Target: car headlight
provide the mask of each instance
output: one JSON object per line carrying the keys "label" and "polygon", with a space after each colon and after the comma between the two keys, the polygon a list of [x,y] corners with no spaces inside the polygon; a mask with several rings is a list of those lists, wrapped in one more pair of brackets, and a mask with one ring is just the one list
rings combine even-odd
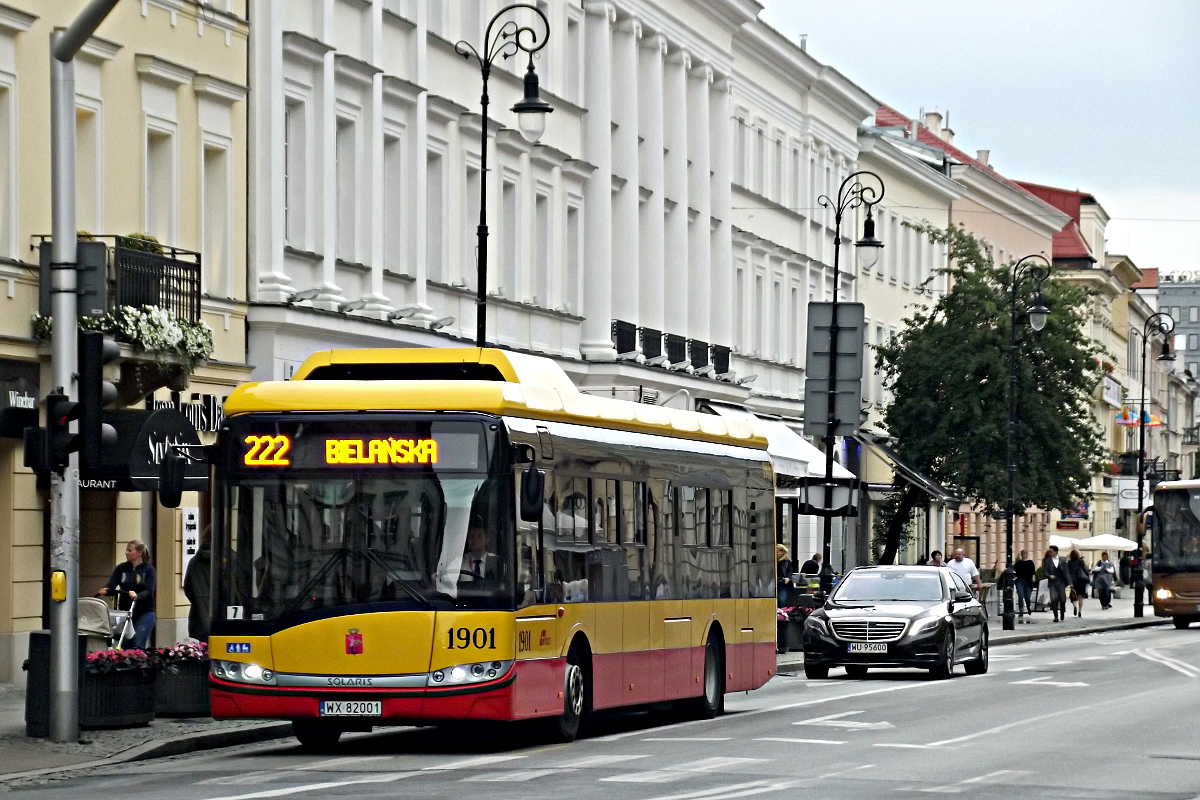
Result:
{"label": "car headlight", "polygon": [[273,671],[254,664],[224,661],[213,659],[210,664],[210,672],[215,677],[229,681],[241,683],[263,685],[276,685],[276,680]]}
{"label": "car headlight", "polygon": [[817,633],[828,634],[828,628],[825,622],[822,618],[811,615],[805,620],[805,629],[810,629]]}
{"label": "car headlight", "polygon": [[943,620],[949,623],[953,619],[948,615],[943,616],[931,616],[920,619],[914,622],[911,627],[910,634],[914,635],[925,631],[936,626]]}
{"label": "car headlight", "polygon": [[1173,597],[1173,593],[1168,589],[1164,588],[1160,588],[1155,591],[1155,598],[1161,600],[1167,600]]}
{"label": "car headlight", "polygon": [[511,668],[514,662],[510,660],[500,661],[491,661],[457,665],[432,672],[427,681],[427,685],[433,687],[451,685],[460,685],[484,682],[496,679],[506,674]]}

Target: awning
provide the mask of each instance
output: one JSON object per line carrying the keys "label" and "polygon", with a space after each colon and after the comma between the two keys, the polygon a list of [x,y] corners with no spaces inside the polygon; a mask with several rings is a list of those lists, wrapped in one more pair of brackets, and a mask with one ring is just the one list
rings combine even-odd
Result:
{"label": "awning", "polygon": [[[825,477],[826,455],[780,420],[764,419],[743,408],[710,403],[706,406],[720,416],[750,421],[764,434],[768,441],[768,452],[776,473],[798,478],[811,477]],[[833,478],[855,479],[853,474],[835,461],[833,468]]]}
{"label": "awning", "polygon": [[958,506],[963,502],[950,490],[913,468],[889,447],[864,430],[854,436],[862,444],[874,448],[892,463],[897,473],[906,481],[923,491],[936,501],[946,505]]}

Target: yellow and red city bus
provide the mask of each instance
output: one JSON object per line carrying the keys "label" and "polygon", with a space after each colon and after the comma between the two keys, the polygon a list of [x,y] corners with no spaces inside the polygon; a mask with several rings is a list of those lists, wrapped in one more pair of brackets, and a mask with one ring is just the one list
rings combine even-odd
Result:
{"label": "yellow and red city bus", "polygon": [[1162,482],[1158,484],[1153,495],[1151,567],[1154,611],[1156,616],[1171,616],[1176,628],[1185,628],[1195,621],[1200,621],[1200,480]]}
{"label": "yellow and red city bus", "polygon": [[544,719],[551,737],[569,742],[594,709],[678,701],[700,718],[721,713],[724,692],[757,689],[775,673],[775,572],[771,465],[764,440],[748,422],[581,394],[553,361],[496,349],[333,350],[312,355],[290,381],[242,385],[229,396],[215,456],[211,702],[215,718],[289,718],[301,743],[330,746],[344,731],[420,721]]}

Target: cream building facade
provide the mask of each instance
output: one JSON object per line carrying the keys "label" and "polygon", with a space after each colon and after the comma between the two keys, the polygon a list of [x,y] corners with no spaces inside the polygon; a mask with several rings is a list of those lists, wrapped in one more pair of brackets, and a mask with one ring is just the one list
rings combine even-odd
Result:
{"label": "cream building facade", "polygon": [[[188,303],[214,331],[213,359],[199,366],[187,386],[158,389],[154,403],[179,406],[202,429],[216,428],[220,399],[250,374],[245,365],[246,72],[248,35],[246,0],[148,0],[120,3],[75,60],[78,227],[95,235],[149,233],[162,243],[166,257],[189,275]],[[69,24],[84,4],[57,0],[13,0],[0,5],[0,290],[0,369],[9,409],[24,408],[50,391],[49,348],[33,338],[32,319],[39,309],[37,237],[50,232],[49,45],[52,30]],[[0,681],[22,682],[28,631],[44,627],[44,586],[49,532],[47,496],[24,463],[19,431],[6,426],[0,451]],[[181,520],[178,512],[159,509],[151,494],[98,489],[82,492],[81,597],[94,593],[123,555],[125,541],[139,537],[148,543],[158,572],[158,643],[168,643],[185,636],[188,605],[181,591]],[[191,493],[184,505],[203,509],[203,498]],[[110,246],[108,256],[120,282],[118,260]],[[126,349],[126,360],[140,358]]]}

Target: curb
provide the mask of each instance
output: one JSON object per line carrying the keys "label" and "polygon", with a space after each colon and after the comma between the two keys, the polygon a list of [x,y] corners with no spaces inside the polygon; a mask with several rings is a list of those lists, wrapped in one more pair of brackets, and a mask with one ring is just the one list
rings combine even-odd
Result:
{"label": "curb", "polygon": [[[1169,623],[1169,618],[1152,618],[1102,624],[1083,629],[1061,629],[1005,635],[997,635],[989,641],[992,646],[1000,646],[1076,636],[1165,625]],[[777,672],[799,668],[803,666],[803,655],[800,651],[777,655]]]}
{"label": "curb", "polygon": [[0,774],[0,783],[15,780],[33,778],[170,756],[282,738],[292,735],[291,722],[268,722],[259,724],[218,731],[205,731],[164,739],[158,739],[147,741],[109,757],[81,763],[12,773]]}

